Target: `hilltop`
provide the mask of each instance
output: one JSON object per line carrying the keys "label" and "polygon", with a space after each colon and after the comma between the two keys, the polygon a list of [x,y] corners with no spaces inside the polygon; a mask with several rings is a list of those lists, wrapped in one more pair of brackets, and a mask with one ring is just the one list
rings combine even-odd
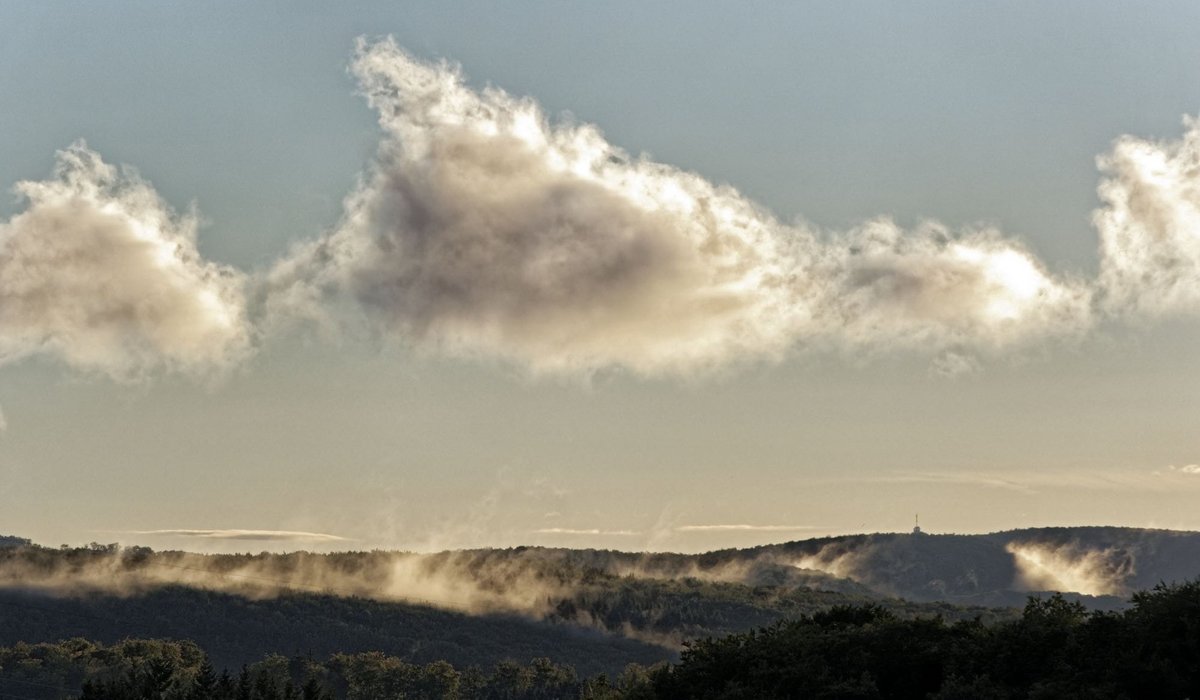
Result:
{"label": "hilltop", "polygon": [[586,672],[617,672],[626,664],[673,660],[686,640],[734,634],[844,605],[878,604],[904,619],[935,616],[950,620],[1011,620],[1028,598],[1056,590],[1093,609],[1124,609],[1129,592],[1200,575],[1200,533],[1111,527],[1029,528],[981,535],[877,533],[813,539],[700,554],[637,553],[602,550],[526,547],[419,554],[383,551],[368,552],[208,555],[112,545],[53,549],[6,537],[0,556],[0,644],[49,641],[78,636],[109,643],[140,636],[195,640],[224,665],[234,666],[270,653],[328,653],[380,650],[415,663],[443,658],[459,665],[544,656]]}

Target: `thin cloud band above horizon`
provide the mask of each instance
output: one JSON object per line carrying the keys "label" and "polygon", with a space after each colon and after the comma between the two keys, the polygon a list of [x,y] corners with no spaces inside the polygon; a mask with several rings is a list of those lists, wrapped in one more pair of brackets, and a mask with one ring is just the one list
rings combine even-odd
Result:
{"label": "thin cloud band above horizon", "polygon": [[122,531],[126,534],[223,540],[274,541],[341,542],[349,542],[353,539],[331,534],[300,531],[241,529],[162,529],[158,530],[136,530]]}

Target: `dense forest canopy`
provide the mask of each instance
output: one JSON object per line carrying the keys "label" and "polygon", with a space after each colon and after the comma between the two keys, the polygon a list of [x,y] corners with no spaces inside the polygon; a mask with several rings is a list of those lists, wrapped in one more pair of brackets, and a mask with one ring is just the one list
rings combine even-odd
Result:
{"label": "dense forest canopy", "polygon": [[376,651],[323,657],[271,655],[234,671],[217,671],[202,648],[189,641],[129,640],[107,646],[80,639],[0,648],[0,694],[22,698],[225,700],[428,698],[578,698],[595,699],[708,698],[725,700],[763,698],[881,698],[1006,700],[1020,698],[1185,698],[1200,695],[1200,580],[1134,594],[1131,608],[1121,612],[1090,611],[1059,596],[1030,600],[1018,618],[987,625],[978,620],[949,622],[939,617],[901,618],[877,605],[839,606],[753,631],[689,643],[678,663],[628,667],[615,677],[602,674],[581,677],[573,668],[539,657],[522,664],[506,658],[485,670],[476,665],[456,666],[440,660],[417,665]]}

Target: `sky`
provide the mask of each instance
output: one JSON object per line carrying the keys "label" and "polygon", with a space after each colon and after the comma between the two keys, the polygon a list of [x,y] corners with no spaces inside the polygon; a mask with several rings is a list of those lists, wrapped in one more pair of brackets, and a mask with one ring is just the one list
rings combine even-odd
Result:
{"label": "sky", "polygon": [[50,544],[97,541],[210,551],[466,547],[531,545],[697,551],[851,532],[898,531],[970,532],[1085,523],[1200,530],[1200,122],[1200,8],[1193,3],[759,3],[623,3],[79,4],[0,4],[0,278],[0,530]]}

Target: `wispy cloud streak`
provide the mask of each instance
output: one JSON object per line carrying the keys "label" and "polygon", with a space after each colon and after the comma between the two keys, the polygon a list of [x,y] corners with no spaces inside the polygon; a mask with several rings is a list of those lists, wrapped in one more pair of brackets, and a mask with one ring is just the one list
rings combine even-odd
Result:
{"label": "wispy cloud streak", "polygon": [[680,526],[675,528],[677,532],[791,532],[819,530],[824,528],[807,525],[762,525],[740,524],[697,524]]}
{"label": "wispy cloud streak", "polygon": [[128,531],[128,534],[173,537],[181,537],[216,540],[247,541],[285,541],[308,542],[345,542],[347,538],[330,534],[299,531],[239,529],[162,529],[160,530],[142,530]]}
{"label": "wispy cloud streak", "polygon": [[565,535],[572,536],[635,536],[640,534],[639,532],[630,530],[608,530],[592,528],[579,529],[575,528],[557,528],[544,528],[533,530],[533,534]]}
{"label": "wispy cloud streak", "polygon": [[922,484],[962,486],[1004,490],[1033,495],[1059,489],[1111,491],[1159,491],[1196,486],[1200,484],[1191,484],[1188,477],[1200,473],[1200,468],[1190,472],[1189,465],[1184,467],[1169,467],[1165,470],[1134,469],[1084,472],[1046,472],[1014,471],[1001,473],[955,472],[890,473],[874,475],[805,480],[805,485],[814,486],[825,484]]}

